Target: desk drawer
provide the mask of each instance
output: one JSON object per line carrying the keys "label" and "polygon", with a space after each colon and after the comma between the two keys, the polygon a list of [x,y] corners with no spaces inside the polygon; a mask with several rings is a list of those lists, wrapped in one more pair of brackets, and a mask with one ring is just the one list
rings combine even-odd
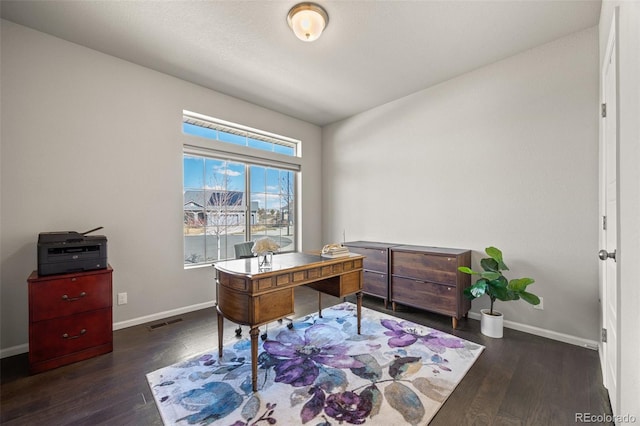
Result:
{"label": "desk drawer", "polygon": [[112,292],[111,273],[107,274],[95,274],[34,282],[29,284],[29,294],[31,322],[35,322],[112,306]]}

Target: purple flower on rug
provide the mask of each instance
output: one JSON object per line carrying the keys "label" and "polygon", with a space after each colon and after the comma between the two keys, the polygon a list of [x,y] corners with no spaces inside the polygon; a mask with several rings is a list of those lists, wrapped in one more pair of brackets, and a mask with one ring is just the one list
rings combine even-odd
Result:
{"label": "purple flower on rug", "polygon": [[364,365],[347,354],[348,346],[343,344],[343,338],[341,332],[337,329],[328,325],[316,324],[306,329],[303,336],[292,330],[286,330],[281,332],[276,336],[276,340],[264,341],[263,348],[276,362],[274,369],[276,373],[275,381],[289,384],[295,387],[307,386],[314,383],[319,374],[319,367],[324,366],[342,369],[347,368],[358,368]]}
{"label": "purple flower on rug", "polygon": [[391,319],[382,319],[381,324],[388,329],[384,334],[391,337],[388,341],[388,345],[393,348],[409,346],[419,341],[426,345],[432,351],[438,353],[444,353],[447,348],[464,348],[464,343],[462,340],[433,329],[423,328],[409,321],[403,321],[399,322]]}
{"label": "purple flower on rug", "polygon": [[324,411],[329,416],[337,420],[341,423],[346,422],[350,424],[363,424],[366,418],[370,413],[372,408],[372,404],[371,400],[367,398],[363,398],[354,392],[348,391],[332,394],[326,398]]}

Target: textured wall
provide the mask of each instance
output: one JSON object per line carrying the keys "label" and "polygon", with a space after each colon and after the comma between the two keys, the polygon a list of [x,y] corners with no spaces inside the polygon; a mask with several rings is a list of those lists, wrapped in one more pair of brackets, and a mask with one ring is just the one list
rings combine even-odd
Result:
{"label": "textured wall", "polygon": [[[496,304],[508,320],[592,341],[598,339],[598,109],[598,30],[594,27],[533,49],[323,128],[323,240],[342,240],[344,230],[347,241],[360,239],[472,249],[474,267],[484,255],[484,248],[493,244],[503,250],[512,277],[529,276],[537,279],[531,290],[545,299],[543,312],[521,301]],[[478,299],[471,307],[475,311],[488,306],[488,300]]]}
{"label": "textured wall", "polygon": [[212,302],[215,297],[212,268],[183,270],[182,211],[182,110],[189,110],[298,139],[303,141],[302,247],[308,249],[320,247],[320,143],[321,131],[318,127],[174,78],[2,20],[2,191],[1,240],[2,350],[26,344],[28,315],[26,278],[36,267],[36,244],[38,233],[45,231],[84,231],[101,225],[108,239],[109,261],[114,269],[114,294],[128,291],[128,305],[114,306],[114,322],[125,322],[168,311]]}

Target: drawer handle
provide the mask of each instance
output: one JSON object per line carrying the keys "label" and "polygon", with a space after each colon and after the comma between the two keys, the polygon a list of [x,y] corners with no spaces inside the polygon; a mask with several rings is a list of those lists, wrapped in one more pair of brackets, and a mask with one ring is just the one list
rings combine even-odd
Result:
{"label": "drawer handle", "polygon": [[69,340],[78,338],[85,334],[86,334],[87,330],[86,329],[82,329],[78,335],[73,336],[69,336],[69,334],[68,333],[64,333],[62,336],[63,339],[67,339]]}
{"label": "drawer handle", "polygon": [[78,300],[86,296],[88,294],[84,291],[80,293],[78,297],[73,297],[71,298],[67,295],[66,294],[62,296],[62,300],[64,300],[70,302]]}

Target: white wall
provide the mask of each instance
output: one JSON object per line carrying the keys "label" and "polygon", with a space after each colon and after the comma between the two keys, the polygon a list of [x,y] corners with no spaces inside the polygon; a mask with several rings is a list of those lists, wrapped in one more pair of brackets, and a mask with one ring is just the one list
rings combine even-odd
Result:
{"label": "white wall", "polygon": [[182,211],[182,149],[181,116],[184,109],[303,140],[302,249],[320,247],[320,172],[321,132],[319,127],[50,36],[3,20],[1,46],[2,131],[1,136],[1,322],[1,347],[6,355],[26,350],[28,315],[26,278],[36,267],[36,243],[39,231],[81,231],[104,225],[100,232],[107,236],[109,261],[114,269],[113,293],[128,292],[128,305],[114,306],[114,322],[121,323],[158,313],[211,303],[215,296],[212,268],[183,270]]}
{"label": "white wall", "polygon": [[640,2],[616,1],[603,1],[600,19],[600,69],[602,68],[608,38],[615,9],[619,7],[618,38],[618,54],[619,64],[618,75],[619,163],[618,167],[619,179],[619,233],[617,258],[619,286],[619,307],[618,314],[620,329],[619,339],[618,384],[618,410],[614,414],[622,416],[635,416],[636,421],[640,421],[640,368],[638,364],[640,335],[640,221],[640,32]]}
{"label": "white wall", "polygon": [[[343,229],[347,240],[367,240],[473,249],[473,267],[484,257],[484,248],[493,245],[502,249],[512,277],[529,276],[537,280],[530,290],[544,298],[544,311],[535,310],[523,301],[497,303],[497,309],[505,313],[505,319],[591,342],[598,339],[598,46],[598,30],[594,27],[536,48],[323,128],[323,242],[342,241]],[[473,312],[488,306],[487,298],[472,302]]]}

